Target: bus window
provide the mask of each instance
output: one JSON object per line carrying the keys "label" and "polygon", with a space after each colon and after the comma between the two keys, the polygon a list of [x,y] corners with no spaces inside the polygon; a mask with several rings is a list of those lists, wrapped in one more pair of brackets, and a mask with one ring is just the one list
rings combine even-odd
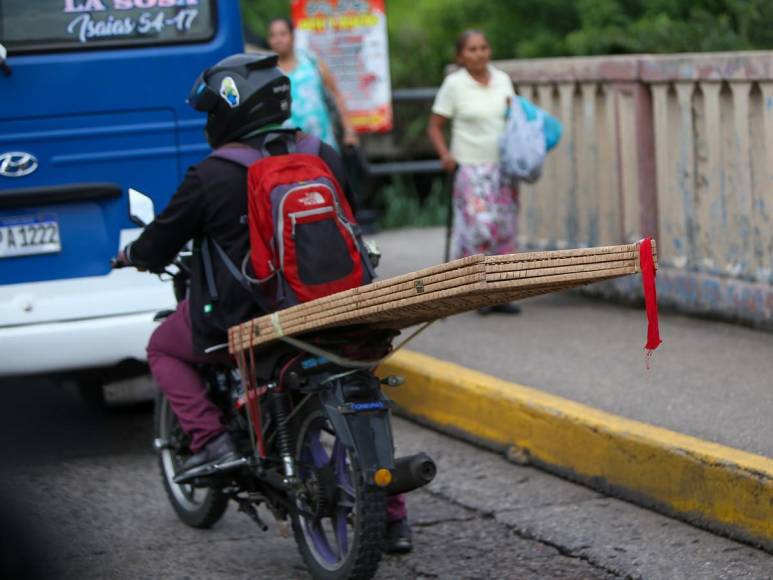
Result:
{"label": "bus window", "polygon": [[0,0],[0,37],[10,54],[44,51],[91,48],[126,47],[170,43],[206,41],[211,38],[215,30],[214,13],[211,0],[34,0]]}

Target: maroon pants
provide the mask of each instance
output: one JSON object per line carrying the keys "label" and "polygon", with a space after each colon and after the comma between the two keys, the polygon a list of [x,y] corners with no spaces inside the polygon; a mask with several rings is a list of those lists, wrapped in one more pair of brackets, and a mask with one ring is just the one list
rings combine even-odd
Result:
{"label": "maroon pants", "polygon": [[204,382],[195,365],[207,362],[214,362],[215,357],[194,356],[188,300],[179,303],[177,310],[160,324],[151,336],[147,349],[148,361],[152,375],[169,402],[183,429],[191,438],[190,448],[196,454],[208,441],[223,432],[224,428],[220,420],[220,411],[207,396]]}
{"label": "maroon pants", "polygon": [[[224,431],[219,410],[207,397],[204,382],[195,365],[203,363],[223,361],[221,356],[200,356],[194,355],[190,317],[187,299],[179,304],[177,310],[160,324],[151,336],[147,349],[148,361],[153,376],[168,400],[184,431],[191,436],[191,450],[195,453],[205,446],[208,441]],[[403,494],[387,498],[387,515],[389,522],[406,518],[405,500]]]}

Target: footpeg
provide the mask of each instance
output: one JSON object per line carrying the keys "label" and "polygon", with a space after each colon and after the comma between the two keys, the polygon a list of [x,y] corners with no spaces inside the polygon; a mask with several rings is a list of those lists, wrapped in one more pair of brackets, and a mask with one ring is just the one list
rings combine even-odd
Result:
{"label": "footpeg", "polygon": [[232,459],[221,463],[211,464],[207,464],[195,467],[180,473],[175,476],[173,482],[179,484],[189,483],[193,480],[218,474],[227,472],[249,464],[250,460],[246,457]]}

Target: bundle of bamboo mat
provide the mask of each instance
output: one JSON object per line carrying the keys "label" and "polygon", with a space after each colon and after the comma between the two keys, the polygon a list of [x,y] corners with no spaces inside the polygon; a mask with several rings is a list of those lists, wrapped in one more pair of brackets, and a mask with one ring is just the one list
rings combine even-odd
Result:
{"label": "bundle of bamboo mat", "polygon": [[371,325],[375,327],[399,329],[487,306],[509,302],[632,274],[639,272],[639,243],[616,246],[554,251],[532,252],[492,256],[476,255],[374,283],[288,308],[272,315],[266,315],[233,327],[229,331],[229,351],[233,354],[255,347],[264,346],[285,336],[296,336],[331,328],[355,325]]}

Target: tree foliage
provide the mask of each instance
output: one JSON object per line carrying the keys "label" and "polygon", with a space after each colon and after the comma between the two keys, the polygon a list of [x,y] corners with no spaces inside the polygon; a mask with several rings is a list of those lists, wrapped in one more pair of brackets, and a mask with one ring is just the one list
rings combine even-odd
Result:
{"label": "tree foliage", "polygon": [[442,77],[443,65],[453,60],[455,37],[465,28],[479,28],[487,32],[496,59],[616,54],[694,52],[764,49],[773,48],[773,2],[769,0],[496,0],[393,0],[389,0],[390,37],[393,53],[412,54],[411,59],[392,59],[395,86],[437,83]]}
{"label": "tree foliage", "polygon": [[[691,52],[761,49],[773,48],[773,1],[769,0],[394,0],[388,0],[389,38],[391,47],[393,84],[398,87],[439,84],[445,64],[453,61],[455,37],[466,28],[480,28],[488,34],[496,59],[611,54]],[[268,17],[289,15],[289,0],[242,0],[246,22],[258,34],[263,35]]]}
{"label": "tree foliage", "polygon": [[240,0],[241,8],[245,26],[254,34],[264,39],[266,35],[266,23],[271,19],[277,17],[290,17],[290,0]]}

